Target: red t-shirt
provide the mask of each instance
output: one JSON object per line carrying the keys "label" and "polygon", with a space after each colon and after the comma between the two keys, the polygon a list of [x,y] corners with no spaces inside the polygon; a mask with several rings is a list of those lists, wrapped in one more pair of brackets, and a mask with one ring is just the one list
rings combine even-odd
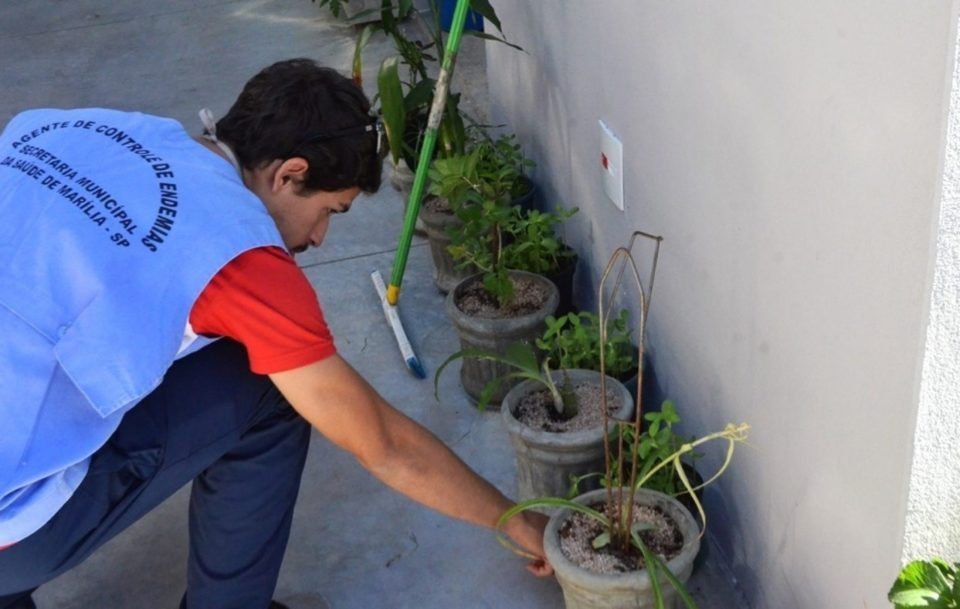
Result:
{"label": "red t-shirt", "polygon": [[245,345],[249,355],[251,371],[261,375],[294,369],[323,359],[335,353],[336,349],[313,288],[290,254],[278,247],[265,247],[247,251],[230,262],[219,271],[200,295],[190,314],[191,328],[200,335],[229,337]]}

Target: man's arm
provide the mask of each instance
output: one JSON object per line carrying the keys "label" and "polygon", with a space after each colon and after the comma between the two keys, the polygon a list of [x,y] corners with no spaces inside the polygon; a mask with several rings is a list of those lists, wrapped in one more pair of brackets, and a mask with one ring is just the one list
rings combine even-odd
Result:
{"label": "man's arm", "polygon": [[[412,499],[446,515],[492,529],[498,517],[513,504],[490,484],[474,472],[430,432],[391,406],[343,359],[335,355],[294,370],[271,374],[270,378],[295,409],[315,428],[337,446],[353,454],[364,467],[385,484]],[[542,539],[546,518],[532,512],[526,512],[511,519],[504,529],[515,542],[540,558],[527,567],[536,575],[548,575],[553,571],[543,558]]]}

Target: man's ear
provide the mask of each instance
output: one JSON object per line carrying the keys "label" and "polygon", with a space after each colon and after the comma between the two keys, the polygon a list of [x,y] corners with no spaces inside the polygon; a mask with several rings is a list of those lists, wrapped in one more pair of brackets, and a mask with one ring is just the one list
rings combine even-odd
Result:
{"label": "man's ear", "polygon": [[273,192],[278,192],[285,187],[289,186],[293,187],[295,191],[299,191],[302,185],[306,180],[309,168],[308,162],[303,157],[292,157],[281,162],[274,173],[271,186]]}

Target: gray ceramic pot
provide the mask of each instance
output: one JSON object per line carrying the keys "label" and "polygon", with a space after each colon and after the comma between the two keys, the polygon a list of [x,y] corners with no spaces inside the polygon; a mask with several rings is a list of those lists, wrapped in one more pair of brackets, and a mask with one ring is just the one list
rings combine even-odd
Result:
{"label": "gray ceramic pot", "polygon": [[[548,293],[545,303],[535,312],[519,317],[489,319],[469,316],[461,311],[456,304],[457,299],[478,275],[474,275],[461,281],[447,294],[445,309],[459,336],[462,350],[470,348],[503,354],[512,343],[523,342],[532,345],[544,330],[546,317],[555,313],[558,302],[558,294],[556,286],[543,276],[521,271],[510,271],[511,277],[520,276],[531,278],[545,287]],[[477,401],[483,388],[489,381],[515,371],[512,367],[493,361],[463,358],[460,375],[463,387],[472,400]],[[505,380],[491,398],[490,407],[498,408],[505,395],[516,382]]]}
{"label": "gray ceramic pot", "polygon": [[[542,389],[543,385],[535,381],[527,380],[512,388],[504,398],[501,413],[515,452],[517,467],[517,493],[519,501],[539,497],[563,497],[567,495],[570,485],[571,476],[581,476],[589,473],[602,472],[604,468],[603,430],[601,425],[591,429],[561,433],[536,430],[520,422],[515,415],[522,398],[531,392]],[[610,415],[621,420],[628,420],[633,411],[633,402],[627,389],[612,377],[606,376],[606,385],[608,389],[612,388],[621,398],[620,406]],[[573,369],[565,371],[572,383],[587,381],[600,385],[601,375],[597,371]],[[607,428],[612,431],[616,421],[610,420]]]}
{"label": "gray ceramic pot", "polygon": [[393,163],[392,157],[388,157],[388,165],[391,169],[390,178],[390,182],[392,187],[404,195],[408,195],[412,187],[414,179],[414,172],[406,163],[402,158],[397,164]]}
{"label": "gray ceramic pot", "polygon": [[[552,516],[546,528],[544,542],[546,556],[553,568],[563,591],[566,609],[644,609],[654,607],[654,603],[650,579],[647,571],[605,575],[590,572],[583,569],[565,557],[560,549],[559,529],[572,512],[568,509],[563,509]],[[700,546],[698,527],[692,515],[675,499],[655,491],[640,489],[636,495],[636,503],[657,506],[672,518],[679,526],[684,542],[681,552],[667,563],[668,568],[682,582],[686,582],[690,577]],[[592,504],[605,501],[607,490],[601,489],[577,497],[575,501],[582,504]],[[660,583],[667,607],[676,607],[676,592],[661,574]]]}
{"label": "gray ceramic pot", "polygon": [[438,212],[429,210],[426,205],[421,205],[418,218],[422,225],[428,241],[434,266],[434,279],[436,287],[441,293],[446,294],[464,279],[476,273],[476,269],[459,270],[447,248],[450,244],[451,240],[446,231],[448,227],[458,225],[461,221],[451,213]]}
{"label": "gray ceramic pot", "polygon": [[[391,158],[388,157],[388,164],[391,169],[390,181],[393,188],[399,192],[403,203],[403,213],[405,218],[409,203],[409,199],[415,177],[414,173],[407,165],[405,161],[401,159],[398,165],[394,165]],[[415,223],[414,234],[418,236],[426,236],[426,229],[420,216],[418,215]]]}

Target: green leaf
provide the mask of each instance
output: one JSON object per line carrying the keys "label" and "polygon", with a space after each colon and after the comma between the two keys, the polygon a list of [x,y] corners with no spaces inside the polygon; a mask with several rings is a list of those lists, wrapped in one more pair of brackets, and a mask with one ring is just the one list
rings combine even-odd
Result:
{"label": "green leaf", "polygon": [[605,547],[609,545],[610,541],[610,536],[608,532],[603,532],[594,539],[591,544],[593,548],[598,550]]}
{"label": "green leaf", "polygon": [[508,345],[502,358],[503,362],[518,368],[535,376],[539,375],[540,370],[535,352],[528,343],[518,342]]}
{"label": "green leaf", "polygon": [[631,537],[634,543],[640,550],[643,555],[654,595],[656,609],[667,609],[660,587],[660,573],[666,578],[682,600],[687,609],[697,609],[697,605],[686,590],[684,584],[680,582],[661,559],[650,551],[637,534],[631,532]]}
{"label": "green leaf", "polygon": [[373,27],[367,24],[361,31],[358,37],[355,45],[354,54],[352,65],[352,76],[355,83],[362,86],[362,54],[373,32]]}
{"label": "green leaf", "polygon": [[681,418],[677,415],[674,403],[670,400],[665,400],[661,407],[661,412],[664,419],[667,423],[678,423]]}
{"label": "green leaf", "polygon": [[636,522],[631,525],[630,529],[631,535],[636,535],[641,532],[649,530],[653,530],[655,527],[652,523],[646,522]]}
{"label": "green leaf", "polygon": [[938,609],[946,609],[949,607],[940,599],[940,594],[933,590],[924,588],[914,588],[911,589],[889,594],[888,600],[893,603],[897,609],[919,608]]}
{"label": "green leaf", "polygon": [[457,352],[448,357],[437,370],[435,374],[435,398],[439,400],[438,392],[439,386],[439,379],[443,371],[449,364],[458,359],[466,357],[471,357],[479,359],[497,360],[500,356],[493,352],[468,348]]}
{"label": "green leaf", "polygon": [[378,75],[378,90],[381,102],[381,113],[391,153],[394,163],[399,162],[403,148],[403,135],[405,127],[405,113],[402,88],[399,75],[399,56],[387,57],[382,63]]}
{"label": "green leaf", "polygon": [[481,412],[485,411],[493,396],[493,395],[500,386],[500,378],[494,378],[487,382],[481,390],[480,394],[478,396],[477,407]]}
{"label": "green leaf", "polygon": [[903,568],[888,594],[888,598],[899,609],[904,608],[950,609],[957,606],[957,597],[951,598],[956,578],[956,568],[939,559],[928,561],[913,561]]}
{"label": "green leaf", "polygon": [[465,30],[463,34],[486,40],[498,42],[517,50],[523,51],[523,48],[516,44],[510,42],[503,38],[492,35],[487,33],[474,30]]}
{"label": "green leaf", "polygon": [[490,4],[488,0],[469,0],[470,8],[481,15],[484,19],[494,25],[498,30],[502,31],[501,24],[499,19],[494,9]]}
{"label": "green leaf", "polygon": [[429,106],[432,102],[435,86],[435,80],[427,78],[420,81],[409,90],[404,99],[404,108],[408,113],[421,106]]}
{"label": "green leaf", "polygon": [[543,497],[523,501],[518,503],[503,513],[499,518],[496,525],[497,528],[501,528],[508,520],[517,514],[528,510],[540,508],[566,508],[586,515],[600,522],[604,527],[608,526],[609,522],[608,518],[600,512],[591,508],[571,500],[551,497]]}
{"label": "green leaf", "polygon": [[390,32],[396,32],[396,19],[393,13],[393,4],[391,0],[382,0],[380,13],[384,28]]}
{"label": "green leaf", "polygon": [[636,533],[631,532],[631,537],[635,545],[641,552],[644,558],[645,564],[654,598],[654,606],[658,609],[666,609],[665,603],[660,585],[658,569],[659,564],[657,559],[649,550]]}

